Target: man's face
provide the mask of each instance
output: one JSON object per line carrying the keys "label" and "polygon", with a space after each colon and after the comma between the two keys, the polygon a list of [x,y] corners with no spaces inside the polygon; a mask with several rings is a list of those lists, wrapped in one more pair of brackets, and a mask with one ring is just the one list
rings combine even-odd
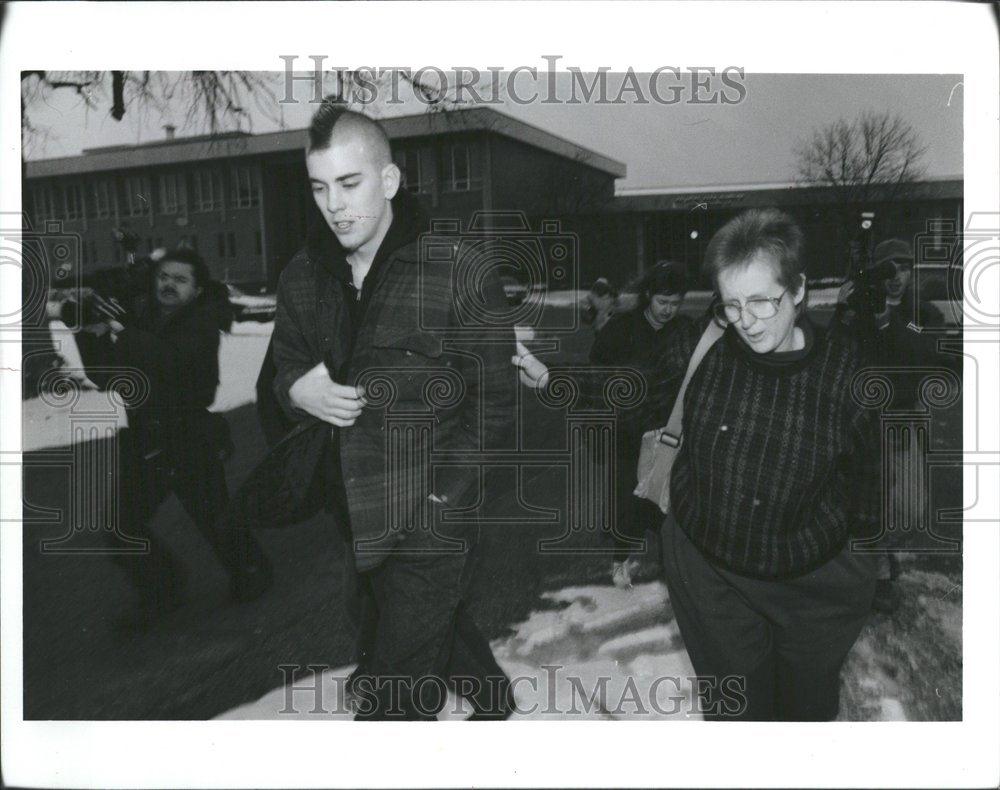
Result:
{"label": "man's face", "polygon": [[[804,282],[800,282],[796,289],[785,289],[777,280],[778,264],[769,253],[760,252],[755,255],[747,266],[734,266],[723,270],[718,276],[718,289],[722,301],[737,303],[742,307],[742,316],[733,326],[742,339],[753,351],[763,354],[775,351],[788,351],[794,349],[794,328],[796,317],[796,307],[805,296]],[[776,315],[764,319],[756,318],[746,306],[749,300],[779,299]]]}
{"label": "man's face", "polygon": [[675,294],[657,293],[652,296],[648,309],[654,321],[658,323],[665,323],[671,320],[678,312],[684,300],[683,295]]}
{"label": "man's face", "polygon": [[885,288],[887,296],[891,299],[901,299],[912,281],[912,270],[909,265],[896,263],[896,275],[885,282]]}
{"label": "man's face", "polygon": [[156,284],[156,298],[161,307],[168,311],[176,310],[193,302],[202,293],[202,288],[197,285],[192,265],[185,263],[167,260],[161,263],[157,269]]}
{"label": "man's face", "polygon": [[345,133],[338,137],[335,130],[330,147],[309,153],[306,162],[314,199],[328,225],[347,252],[355,252],[383,235],[392,220],[388,201],[395,195],[399,184],[399,170],[392,164],[380,166],[360,136]]}

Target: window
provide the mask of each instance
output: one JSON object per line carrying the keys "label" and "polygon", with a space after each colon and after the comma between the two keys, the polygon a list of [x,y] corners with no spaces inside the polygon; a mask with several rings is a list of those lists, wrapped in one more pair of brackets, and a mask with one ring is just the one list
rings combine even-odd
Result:
{"label": "window", "polygon": [[179,212],[183,213],[186,208],[186,196],[184,186],[184,180],[182,174],[176,173],[168,173],[160,176],[160,211],[165,214],[175,214]]}
{"label": "window", "polygon": [[259,187],[255,171],[249,167],[242,166],[233,168],[232,173],[233,198],[236,206],[240,208],[248,208],[258,206],[260,201],[259,192]]}
{"label": "window", "polygon": [[236,236],[234,232],[216,233],[218,258],[236,258]]}
{"label": "window", "polygon": [[125,202],[127,213],[134,217],[147,215],[151,212],[149,180],[145,177],[139,176],[130,176],[125,178]]}
{"label": "window", "polygon": [[83,191],[80,184],[76,183],[71,183],[66,188],[64,192],[65,206],[65,218],[68,220],[75,220],[84,217],[84,204]]}
{"label": "window", "polygon": [[453,191],[468,191],[482,187],[478,158],[474,154],[472,145],[466,142],[457,142],[445,148],[444,167],[444,181],[446,189]]}
{"label": "window", "polygon": [[95,218],[109,218],[112,213],[111,187],[108,179],[102,179],[92,184],[92,189],[91,216]]}
{"label": "window", "polygon": [[34,217],[35,221],[40,223],[59,218],[56,210],[55,195],[53,187],[46,185],[35,187],[33,191]]}
{"label": "window", "polygon": [[423,158],[422,151],[418,149],[404,149],[396,155],[396,164],[401,168],[403,179],[402,184],[404,189],[415,194],[431,192],[431,184],[422,162]]}
{"label": "window", "polygon": [[202,212],[212,211],[223,207],[223,194],[221,177],[217,171],[212,170],[195,171],[193,175],[194,185],[194,201],[196,210]]}

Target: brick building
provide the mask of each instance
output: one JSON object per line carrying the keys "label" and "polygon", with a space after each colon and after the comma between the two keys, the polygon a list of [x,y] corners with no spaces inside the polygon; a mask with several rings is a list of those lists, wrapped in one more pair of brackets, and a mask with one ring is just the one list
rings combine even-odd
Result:
{"label": "brick building", "polygon": [[[621,285],[660,259],[678,259],[696,271],[712,233],[739,211],[750,207],[777,206],[790,212],[803,224],[809,243],[809,272],[811,279],[844,275],[845,251],[856,226],[857,207],[844,206],[843,197],[832,189],[788,184],[761,184],[615,191],[615,181],[626,176],[626,165],[495,110],[483,107],[383,119],[405,179],[404,188],[418,195],[433,218],[460,221],[466,228],[475,212],[521,211],[536,232],[544,220],[559,219],[562,231],[575,234],[579,243],[579,283],[585,285],[602,275]],[[304,129],[263,134],[230,133],[212,137],[174,138],[169,126],[166,139],[138,145],[91,148],[77,156],[27,162],[24,203],[34,228],[43,228],[47,220],[60,220],[65,231],[80,234],[83,272],[123,262],[125,253],[114,231],[131,233],[140,255],[160,246],[189,245],[203,254],[217,278],[250,287],[273,287],[282,268],[300,246],[310,219],[319,219],[308,187],[303,152],[308,135]],[[908,183],[894,193],[876,188],[863,208],[876,211],[875,237],[902,236],[909,238],[933,225],[945,236],[949,227],[962,227],[962,180],[955,178]]]}
{"label": "brick building", "polygon": [[[134,146],[112,146],[85,150],[80,156],[27,162],[24,205],[35,228],[58,219],[67,232],[80,234],[83,271],[124,262],[125,251],[115,237],[115,230],[133,235],[139,255],[161,246],[187,245],[201,252],[217,278],[230,282],[273,287],[282,268],[302,243],[310,214],[316,212],[308,186],[303,151],[308,137],[305,129],[256,135],[241,133],[175,139],[169,126],[166,139]],[[534,228],[544,218],[602,211],[613,200],[615,179],[626,176],[625,165],[487,107],[384,119],[384,124],[405,179],[404,188],[418,195],[433,218],[456,219],[467,224],[476,211],[522,211]]]}
{"label": "brick building", "polygon": [[963,213],[963,181],[959,178],[940,178],[904,184],[894,189],[887,186],[872,186],[864,204],[845,204],[842,194],[828,187],[787,184],[751,184],[696,188],[620,190],[610,209],[607,225],[618,228],[623,273],[634,274],[663,258],[684,262],[695,271],[714,232],[739,212],[749,208],[775,207],[787,212],[797,219],[805,232],[809,278],[814,279],[842,277],[846,272],[849,242],[859,230],[861,210],[873,212],[872,240],[896,237],[911,240],[925,231],[938,236],[941,244],[947,245],[949,230],[961,230]]}

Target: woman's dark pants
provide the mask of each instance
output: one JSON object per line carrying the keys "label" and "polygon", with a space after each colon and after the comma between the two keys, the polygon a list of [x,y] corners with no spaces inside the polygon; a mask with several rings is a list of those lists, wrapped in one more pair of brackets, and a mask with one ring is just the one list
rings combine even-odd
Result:
{"label": "woman's dark pants", "polygon": [[701,680],[702,708],[706,720],[825,721],[836,718],[839,707],[840,670],[869,615],[875,582],[873,557],[852,553],[849,545],[839,555],[813,571],[792,579],[771,581],[739,576],[712,563],[688,538],[670,514],[663,523],[662,542],[664,572],[673,610],[695,672]]}

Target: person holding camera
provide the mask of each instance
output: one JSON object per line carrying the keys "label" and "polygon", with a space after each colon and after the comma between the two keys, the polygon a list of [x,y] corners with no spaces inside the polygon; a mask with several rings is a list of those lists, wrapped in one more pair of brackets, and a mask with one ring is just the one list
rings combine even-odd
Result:
{"label": "person holding camera", "polygon": [[[468,466],[435,466],[430,460],[431,450],[489,449],[507,432],[514,396],[505,363],[515,343],[511,327],[509,345],[476,341],[475,333],[459,324],[452,274],[439,266],[422,266],[419,238],[429,225],[415,198],[400,187],[401,173],[392,160],[388,138],[376,121],[328,99],[317,110],[310,124],[306,163],[314,199],[322,219],[280,276],[273,342],[274,390],[286,414],[297,424],[268,457],[283,459],[285,478],[253,486],[259,491],[319,488],[349,536],[348,579],[357,581],[353,614],[360,619],[360,662],[348,685],[358,704],[356,719],[433,719],[444,704],[440,683],[454,681],[459,694],[472,700],[475,719],[506,718],[514,708],[508,681],[467,605],[480,529],[474,516],[450,524],[441,516],[446,509],[476,507],[480,471]],[[502,314],[508,307],[496,272],[488,272],[478,284],[489,311]],[[390,419],[400,415],[432,420],[432,429],[397,432]]]}
{"label": "person holding camera", "polygon": [[687,291],[686,273],[680,264],[662,260],[641,276],[633,286],[638,299],[634,309],[614,315],[598,333],[590,353],[590,364],[607,368],[626,368],[638,371],[645,381],[648,393],[644,407],[622,416],[616,451],[617,489],[614,538],[615,548],[612,570],[612,583],[621,588],[630,588],[632,575],[638,567],[639,548],[647,530],[658,526],[663,516],[654,504],[633,494],[637,484],[637,465],[642,437],[644,431],[664,425],[669,415],[654,406],[672,402],[677,392],[671,392],[671,381],[660,381],[657,362],[666,348],[678,341],[679,334],[690,329],[691,319],[679,314]]}
{"label": "person holding camera", "polygon": [[586,296],[586,302],[582,312],[582,319],[584,323],[592,327],[594,332],[600,332],[618,309],[619,293],[606,277],[600,277],[595,280]]}
{"label": "person holding camera", "polygon": [[[826,332],[813,325],[805,309],[806,285],[802,230],[788,215],[773,209],[753,209],[734,217],[711,238],[703,266],[718,295],[711,311],[663,355],[664,376],[685,379],[693,354],[703,352],[684,389],[681,440],[670,478],[670,507],[661,532],[664,574],[672,609],[697,676],[707,679],[699,691],[706,720],[830,721],[838,715],[840,669],[869,615],[875,580],[872,557],[851,551],[851,537],[868,532],[878,513],[877,421],[851,397],[851,380],[863,364],[856,339],[838,326]],[[546,386],[547,369],[521,346],[516,362],[527,385]],[[726,328],[723,332],[709,331],[712,320]]]}
{"label": "person holding camera", "polygon": [[129,367],[142,373],[145,386],[124,396],[129,426],[118,433],[120,532],[127,538],[138,538],[148,543],[147,551],[123,554],[121,545],[112,546],[112,557],[125,570],[139,597],[138,617],[130,623],[145,626],[182,603],[183,570],[164,542],[148,527],[158,507],[172,490],[231,576],[231,592],[237,600],[249,600],[261,594],[270,582],[270,567],[258,544],[247,531],[234,529],[226,521],[228,497],[223,461],[226,445],[216,416],[208,412],[219,382],[219,332],[229,329],[230,313],[224,289],[215,288],[203,259],[192,250],[176,249],[150,263],[152,278],[148,292],[131,303],[94,293],[85,311],[101,318],[83,326],[91,341],[79,345],[88,377],[100,387],[113,386],[116,370]]}
{"label": "person holding camera", "polygon": [[[845,281],[838,294],[838,305],[833,319],[853,332],[860,343],[868,364],[899,368],[904,365],[915,367],[936,367],[953,361],[937,353],[935,337],[921,334],[920,328],[944,326],[944,316],[929,302],[915,303],[913,286],[914,258],[910,244],[898,238],[889,238],[875,245],[870,257],[854,276]],[[900,602],[900,593],[896,582],[899,572],[899,562],[894,553],[888,552],[879,555],[879,577],[873,601],[873,610],[887,614],[896,610]],[[926,508],[926,492],[904,488],[902,481],[891,479],[885,495],[897,499],[896,513],[909,512],[918,522]],[[893,408],[910,408],[917,403],[916,381],[887,372],[893,379]],[[892,469],[902,470],[923,462],[919,457],[909,457],[919,450],[914,446],[886,448],[893,454]]]}

